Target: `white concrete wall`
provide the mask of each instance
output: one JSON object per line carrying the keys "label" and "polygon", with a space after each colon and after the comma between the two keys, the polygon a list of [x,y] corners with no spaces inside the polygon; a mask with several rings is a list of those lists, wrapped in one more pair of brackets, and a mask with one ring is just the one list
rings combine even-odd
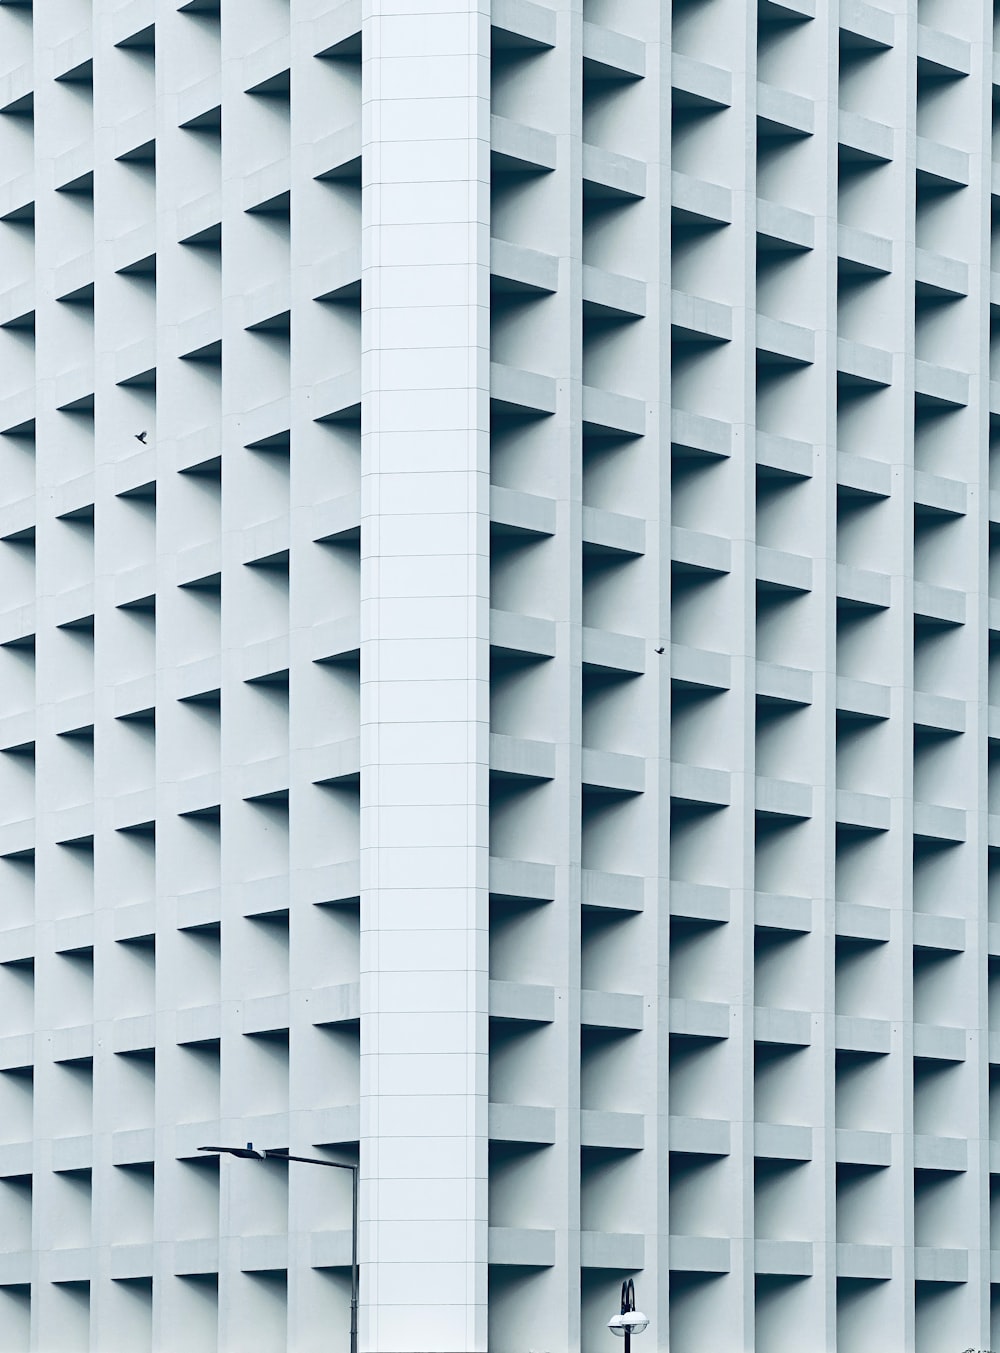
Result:
{"label": "white concrete wall", "polygon": [[997,475],[992,8],[982,0],[551,0],[0,0],[0,1353],[311,1353],[348,1346],[349,1176],[199,1157],[202,1143],[252,1141],[361,1163],[361,1347],[366,1353],[611,1352],[606,1322],[627,1276],[652,1322],[639,1348],[878,1351],[998,1346],[995,1186],[999,811],[996,778],[1000,501]]}

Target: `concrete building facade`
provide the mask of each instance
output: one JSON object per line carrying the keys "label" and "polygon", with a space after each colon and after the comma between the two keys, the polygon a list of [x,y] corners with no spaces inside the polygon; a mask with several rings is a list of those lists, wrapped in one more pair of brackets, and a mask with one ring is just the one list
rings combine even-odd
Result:
{"label": "concrete building facade", "polygon": [[1000,1344],[1000,666],[1000,279],[994,10],[982,0],[117,0],[0,0],[0,1353],[311,1353],[349,1346],[350,1178],[341,1172],[202,1156],[199,1145],[246,1142],[359,1163],[362,1353],[610,1353],[606,1322],[628,1276],[651,1323],[639,1349],[934,1353]]}

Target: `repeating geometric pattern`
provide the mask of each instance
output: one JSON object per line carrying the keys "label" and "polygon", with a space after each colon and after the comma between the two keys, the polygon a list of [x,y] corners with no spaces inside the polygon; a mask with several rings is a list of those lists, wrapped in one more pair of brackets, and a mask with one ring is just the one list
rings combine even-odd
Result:
{"label": "repeating geometric pattern", "polygon": [[252,1141],[362,1162],[362,1347],[388,1353],[604,1349],[621,1279],[634,1275],[649,1347],[864,1352],[1000,1346],[1000,358],[994,7],[976,0],[157,0],[0,0],[0,1351],[254,1353],[348,1346],[350,1180],[200,1157],[205,1141]]}

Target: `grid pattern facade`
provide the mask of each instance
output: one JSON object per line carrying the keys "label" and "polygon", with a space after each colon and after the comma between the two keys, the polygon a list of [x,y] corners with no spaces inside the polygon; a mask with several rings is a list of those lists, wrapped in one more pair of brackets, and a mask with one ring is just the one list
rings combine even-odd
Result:
{"label": "grid pattern facade", "polygon": [[192,0],[0,0],[0,1353],[269,1353],[347,1347],[350,1243],[347,1175],[205,1159],[197,1146],[227,1140],[361,1160],[362,1349],[370,1353],[600,1352],[622,1277],[634,1275],[650,1348],[868,1353],[1000,1345],[1000,967],[1000,468],[1000,281],[991,268],[1000,190],[990,139],[1000,64],[984,0]]}

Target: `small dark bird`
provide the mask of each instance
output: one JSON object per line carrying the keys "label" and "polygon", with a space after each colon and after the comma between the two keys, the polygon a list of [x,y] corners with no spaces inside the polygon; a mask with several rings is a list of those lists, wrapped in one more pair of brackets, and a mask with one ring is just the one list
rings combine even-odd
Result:
{"label": "small dark bird", "polygon": [[665,652],[665,646],[657,646],[654,650],[656,654],[661,655]]}
{"label": "small dark bird", "polygon": [[144,430],[134,435],[136,440],[145,445],[147,441],[148,432]]}

